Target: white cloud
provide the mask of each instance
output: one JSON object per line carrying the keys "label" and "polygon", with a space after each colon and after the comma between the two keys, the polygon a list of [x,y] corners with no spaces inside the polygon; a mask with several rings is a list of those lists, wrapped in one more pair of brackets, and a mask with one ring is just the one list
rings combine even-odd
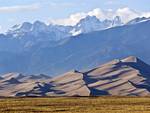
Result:
{"label": "white cloud", "polygon": [[0,7],[0,13],[9,13],[16,12],[27,11],[31,11],[39,9],[40,5],[38,4],[33,4],[29,5],[24,5],[10,6]]}
{"label": "white cloud", "polygon": [[121,18],[124,22],[128,22],[130,20],[140,16],[140,13],[130,9],[126,7],[127,8],[119,8],[115,13],[117,14],[114,14],[121,17]]}
{"label": "white cloud", "polygon": [[0,26],[0,33],[2,33],[2,26]]}
{"label": "white cloud", "polygon": [[4,33],[5,31],[1,25],[0,26],[0,33]]}
{"label": "white cloud", "polygon": [[55,24],[66,25],[74,25],[80,21],[81,19],[86,17],[88,15],[85,13],[78,13],[70,15],[70,17],[68,18],[60,19],[52,20],[54,19],[50,20],[50,21]]}
{"label": "white cloud", "polygon": [[87,13],[87,15],[92,16],[96,16],[97,18],[101,18],[102,19],[106,18],[106,16],[102,10],[98,8],[95,9]]}
{"label": "white cloud", "polygon": [[148,17],[146,18],[150,17],[150,12],[145,12],[141,14],[141,17]]}
{"label": "white cloud", "polygon": [[137,17],[150,17],[150,12],[142,12],[133,10],[127,7],[123,8],[120,8],[114,11],[115,10],[110,9],[106,10],[102,10],[99,8],[97,8],[93,10],[86,13],[84,12],[73,14],[68,17],[70,18],[61,19],[51,20],[52,23],[63,25],[74,25],[79,22],[83,17],[84,19],[87,15],[91,16],[95,16],[101,20],[108,19],[112,19],[116,16],[120,16],[123,22],[125,23]]}

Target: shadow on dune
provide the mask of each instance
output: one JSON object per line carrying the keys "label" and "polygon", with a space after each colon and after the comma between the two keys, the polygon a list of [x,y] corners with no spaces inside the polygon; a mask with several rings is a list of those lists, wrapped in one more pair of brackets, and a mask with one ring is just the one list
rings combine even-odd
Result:
{"label": "shadow on dune", "polygon": [[89,77],[88,76],[88,75],[84,73],[83,75],[83,79],[86,85],[90,91],[90,96],[99,96],[104,95],[108,95],[110,94],[106,91],[97,89],[93,87],[88,87],[88,84],[94,83],[98,81],[97,79],[93,79]]}
{"label": "shadow on dune", "polygon": [[54,90],[53,87],[55,87],[51,84],[46,84],[46,83],[42,85],[38,84],[36,85],[38,86],[36,86],[31,90],[30,91],[17,93],[16,96],[28,96],[32,95],[36,96],[40,95],[41,96],[47,96],[46,93],[51,92],[55,92],[55,94],[62,94],[66,93],[60,90]]}

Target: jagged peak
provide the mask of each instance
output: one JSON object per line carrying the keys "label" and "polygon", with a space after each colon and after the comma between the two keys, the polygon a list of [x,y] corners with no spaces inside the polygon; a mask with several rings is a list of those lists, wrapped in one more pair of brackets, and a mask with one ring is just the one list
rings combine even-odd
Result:
{"label": "jagged peak", "polygon": [[20,28],[28,28],[32,26],[33,25],[29,22],[24,22]]}
{"label": "jagged peak", "polygon": [[90,15],[86,16],[86,19],[90,19],[88,20],[93,19],[100,20],[95,16],[88,16]]}
{"label": "jagged peak", "polygon": [[77,23],[77,25],[81,23],[82,23],[89,21],[87,22],[92,21],[100,22],[100,20],[95,16],[88,16],[90,15],[87,16],[79,21],[79,23]]}
{"label": "jagged peak", "polygon": [[136,24],[142,22],[144,22],[150,20],[150,17],[146,18],[147,17],[138,17],[134,19],[129,21],[127,24],[127,25]]}
{"label": "jagged peak", "polygon": [[116,21],[121,21],[121,20],[120,16],[115,16],[114,19]]}
{"label": "jagged peak", "polygon": [[112,21],[112,26],[116,26],[121,25],[123,24],[121,19],[120,16],[115,16]]}
{"label": "jagged peak", "polygon": [[45,23],[38,20],[34,22],[33,25],[47,25]]}
{"label": "jagged peak", "polygon": [[17,25],[12,26],[10,30],[16,30],[20,28],[22,26],[19,24],[15,24]]}

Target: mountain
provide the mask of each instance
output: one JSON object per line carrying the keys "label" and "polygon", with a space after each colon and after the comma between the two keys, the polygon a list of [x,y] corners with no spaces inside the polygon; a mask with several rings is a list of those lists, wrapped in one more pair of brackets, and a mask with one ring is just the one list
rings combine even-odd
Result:
{"label": "mountain", "polygon": [[114,18],[114,20],[108,20],[100,21],[97,17],[93,16],[88,16],[83,19],[76,25],[74,26],[70,26],[56,25],[52,24],[46,25],[45,23],[38,21],[33,22],[35,23],[24,22],[24,23],[19,25],[15,25],[11,28],[5,33],[4,34],[0,34],[0,51],[4,52],[4,54],[7,54],[7,52],[13,52],[11,53],[13,58],[13,56],[16,57],[20,55],[14,56],[14,52],[18,54],[18,53],[23,51],[27,51],[32,48],[33,49],[36,51],[38,49],[37,45],[38,46],[42,45],[42,49],[44,47],[50,46],[54,47],[65,42],[67,40],[71,38],[69,37],[75,36],[81,34],[87,33],[99,30],[102,30],[121,25],[121,21],[119,17]]}
{"label": "mountain", "polygon": [[24,42],[25,40],[32,41],[36,41],[34,42],[41,41],[49,41],[53,40],[56,41],[70,36],[72,35],[68,32],[70,31],[72,27],[70,26],[52,25],[54,24],[47,25],[44,23],[39,21],[35,21],[33,24],[28,22],[25,22],[21,25],[16,25],[11,28],[6,34],[6,37],[9,37],[18,39],[22,39]]}
{"label": "mountain", "polygon": [[92,32],[75,36],[73,36],[56,41],[49,40],[49,41],[45,40],[45,41],[38,40],[34,37],[25,37],[20,39],[16,38],[12,38],[11,34],[9,37],[4,35],[0,35],[0,73],[16,72],[25,74],[29,75],[42,73],[48,75],[58,75],[64,73],[73,69],[82,70],[89,69],[111,60],[116,58],[120,58],[125,57],[131,55],[139,57],[145,61],[150,64],[149,46],[150,40],[149,38],[150,34],[149,30],[150,28],[150,20],[146,21],[135,24],[119,26],[103,30],[97,31]]}
{"label": "mountain", "polygon": [[143,17],[142,18],[138,17],[139,18],[136,18],[128,22],[127,25],[135,24],[143,22],[148,21],[150,20],[150,16],[149,18]]}
{"label": "mountain", "polygon": [[73,36],[78,35],[82,33],[87,33],[95,31],[98,31],[106,29],[113,27],[119,26],[123,25],[123,24],[119,16],[117,16],[112,20],[106,20],[108,19],[101,21],[95,16],[88,16],[84,18],[79,21],[76,26],[75,25],[72,31],[71,31]]}
{"label": "mountain", "polygon": [[106,29],[112,27],[119,26],[123,24],[119,16],[117,16],[112,20],[107,20],[101,21],[95,16],[87,16],[79,21],[75,26],[69,26],[57,25],[51,24],[47,25],[44,23],[40,21],[35,21],[33,24],[28,22],[25,22],[21,25],[15,25],[11,27],[12,28],[8,30],[5,35],[8,37],[20,39],[29,38],[30,40],[39,41],[46,41],[53,40],[55,41],[66,38],[67,37],[77,35],[83,33],[88,33],[94,31]]}
{"label": "mountain", "polygon": [[118,16],[114,17],[114,18],[111,23],[110,27],[114,27],[123,25],[123,23],[120,17]]}
{"label": "mountain", "polygon": [[[150,94],[150,76],[149,78],[150,72],[150,66],[138,58],[133,56],[130,56],[126,58],[121,60],[120,59],[116,59],[104,64],[92,69],[90,69],[86,71],[81,72],[76,70],[68,72],[64,74],[53,78],[47,77],[41,80],[36,79],[34,80],[29,77],[28,80],[25,79],[21,81],[22,76],[23,77],[28,77],[21,74],[17,75],[14,73],[3,75],[1,80],[0,81],[0,96],[12,97],[17,96],[97,96],[106,95],[127,96],[149,96]],[[41,77],[43,76],[39,76],[39,78]],[[11,74],[11,79],[10,77]]]}

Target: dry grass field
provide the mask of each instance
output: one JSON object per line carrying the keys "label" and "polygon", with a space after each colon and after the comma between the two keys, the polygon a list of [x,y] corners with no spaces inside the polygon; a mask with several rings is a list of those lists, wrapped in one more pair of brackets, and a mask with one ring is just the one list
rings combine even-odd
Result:
{"label": "dry grass field", "polygon": [[0,101],[0,113],[150,113],[150,98],[146,97],[60,97],[58,98],[1,98]]}

